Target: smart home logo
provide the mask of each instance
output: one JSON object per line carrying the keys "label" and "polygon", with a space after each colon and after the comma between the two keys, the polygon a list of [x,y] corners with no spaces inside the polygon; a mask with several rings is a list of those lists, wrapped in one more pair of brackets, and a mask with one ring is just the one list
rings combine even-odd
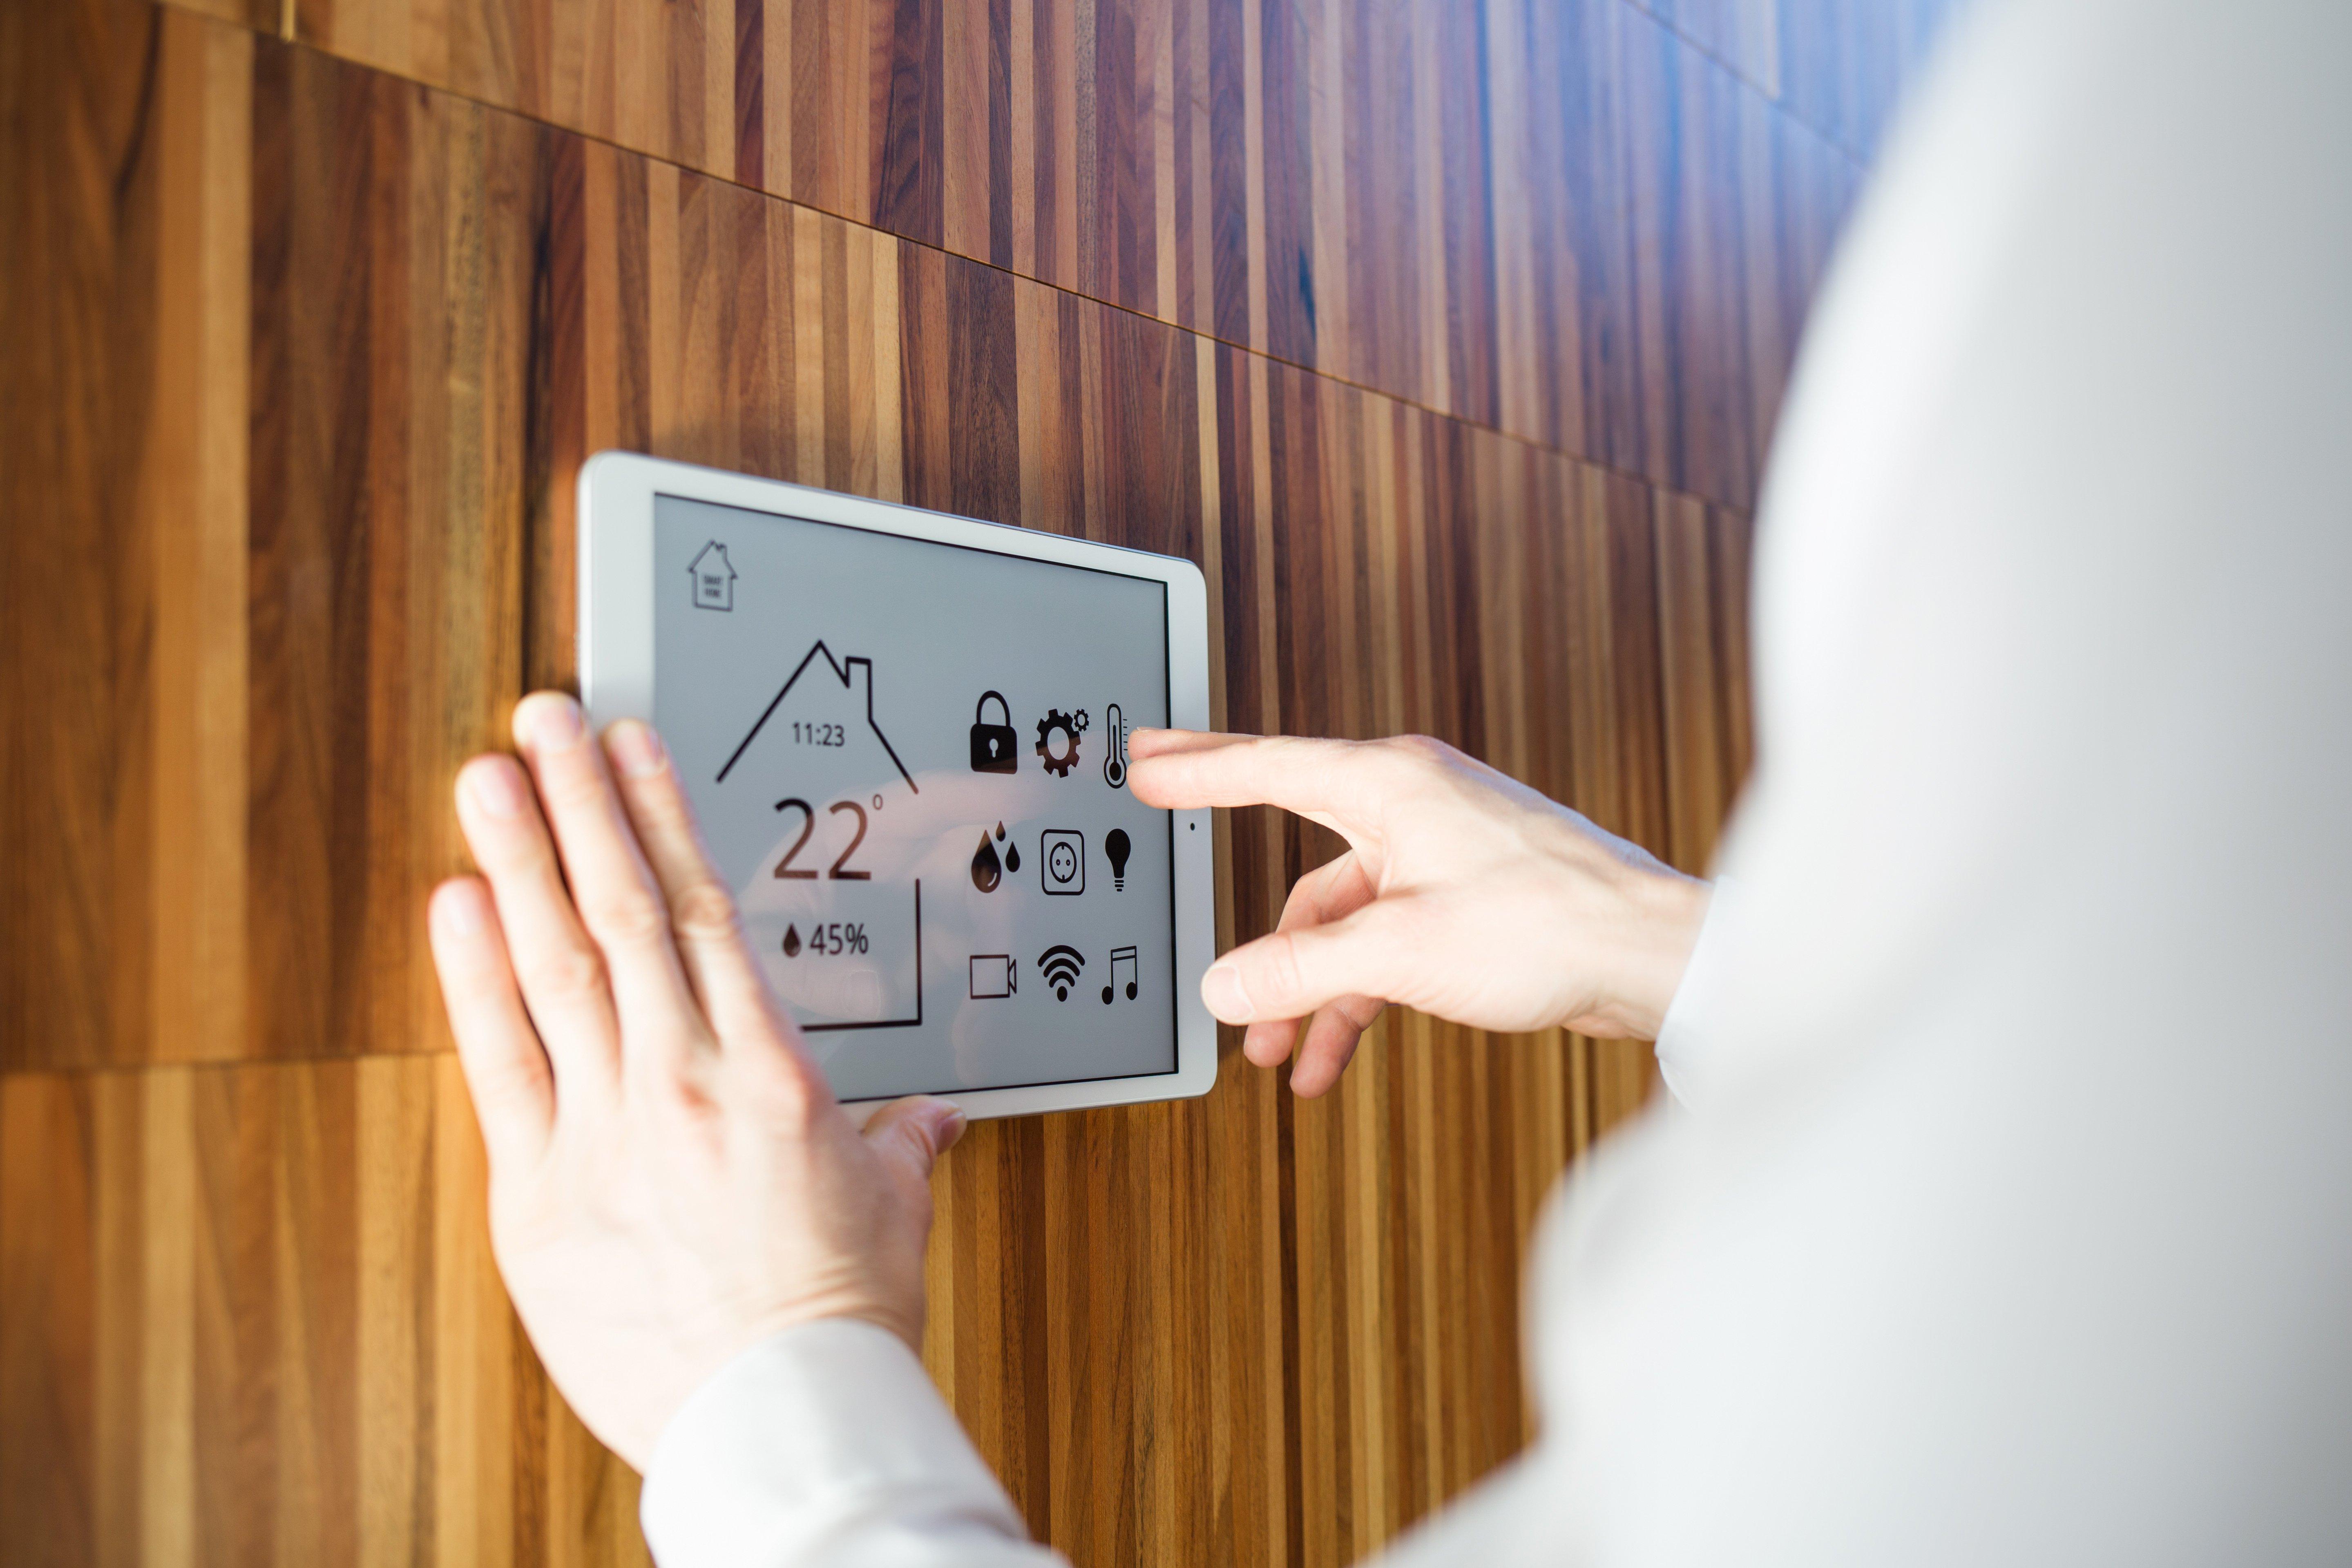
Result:
{"label": "smart home logo", "polygon": [[716,540],[707,542],[689,565],[695,605],[698,608],[732,612],[732,586],[737,574],[730,563],[726,546]]}

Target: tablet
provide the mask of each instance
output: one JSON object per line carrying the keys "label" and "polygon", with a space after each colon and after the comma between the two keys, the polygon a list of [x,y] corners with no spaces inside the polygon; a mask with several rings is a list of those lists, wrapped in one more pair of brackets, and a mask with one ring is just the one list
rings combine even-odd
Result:
{"label": "tablet", "polygon": [[767,976],[843,1100],[860,1111],[912,1092],[948,1097],[976,1118],[1196,1095],[1214,1081],[1216,1029],[1197,992],[1214,949],[1213,834],[1207,813],[1155,811],[1127,789],[1125,736],[1134,726],[1209,727],[1206,588],[1191,562],[629,454],[607,451],[584,464],[579,484],[579,665],[584,706],[599,728],[625,716],[651,721],[666,740]]}

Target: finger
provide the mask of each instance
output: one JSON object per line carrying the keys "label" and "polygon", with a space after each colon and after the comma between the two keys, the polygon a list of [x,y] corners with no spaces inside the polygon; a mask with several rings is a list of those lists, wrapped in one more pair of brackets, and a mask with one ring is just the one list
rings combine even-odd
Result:
{"label": "finger", "polygon": [[[1293,886],[1276,928],[1278,932],[1322,924],[1344,917],[1371,901],[1377,893],[1359,855],[1351,850],[1304,874]],[[1245,1057],[1258,1067],[1273,1068],[1288,1058],[1297,1037],[1300,1017],[1253,1021],[1244,1034],[1243,1047]]]}
{"label": "finger", "polygon": [[721,1042],[784,1037],[798,1047],[797,1033],[774,1005],[769,987],[745,939],[737,901],[710,863],[681,780],[656,732],[645,723],[625,720],[607,730],[604,743],[627,813],[667,907],[669,924],[689,981]]}
{"label": "finger", "polygon": [[494,1174],[528,1169],[542,1156],[552,1130],[555,1086],[548,1058],[526,1012],[488,887],[476,878],[446,881],[436,889],[429,904],[428,925],[435,961],[456,1042]]}
{"label": "finger", "polygon": [[1378,1016],[1384,1005],[1376,998],[1356,995],[1338,998],[1317,1011],[1309,1023],[1290,1077],[1291,1089],[1303,1099],[1319,1096],[1336,1084],[1355,1054],[1364,1032]]}
{"label": "finger", "polygon": [[1128,731],[1128,745],[1130,763],[1150,757],[1218,747],[1235,741],[1255,738],[1232,732],[1198,731],[1169,728],[1136,727]]}
{"label": "finger", "polygon": [[893,1167],[917,1183],[928,1182],[934,1162],[960,1139],[968,1122],[964,1111],[945,1100],[919,1096],[903,1099],[881,1109],[868,1122],[862,1136]]}
{"label": "finger", "polygon": [[1139,800],[1165,810],[1271,805],[1329,824],[1346,833],[1367,831],[1377,824],[1388,802],[1419,780],[1418,763],[1401,748],[1375,743],[1290,737],[1258,737],[1181,731],[1138,731],[1130,741],[1129,788]]}
{"label": "finger", "polygon": [[1360,853],[1351,849],[1302,875],[1293,886],[1276,930],[1326,924],[1345,917],[1371,902],[1379,893]]}
{"label": "finger", "polygon": [[515,736],[535,777],[582,923],[604,955],[620,1016],[645,1026],[623,1029],[624,1045],[690,1038],[677,1024],[699,1016],[677,954],[664,899],[607,773],[601,747],[591,742],[578,702],[560,692],[541,692],[526,698],[514,715]]}
{"label": "finger", "polygon": [[1341,997],[1392,993],[1395,978],[1412,963],[1406,913],[1395,900],[1381,900],[1336,922],[1275,933],[1234,950],[1211,966],[1201,983],[1203,1002],[1221,1021],[1236,1024],[1301,1017]]}
{"label": "finger", "polygon": [[1251,1023],[1244,1031],[1243,1044],[1244,1056],[1255,1066],[1271,1069],[1288,1059],[1299,1036],[1302,1019],[1293,1017],[1277,1020],[1262,1020]]}
{"label": "finger", "polygon": [[562,1093],[587,1094],[613,1079],[619,1037],[602,957],[580,925],[527,777],[511,757],[484,756],[470,761],[459,774],[456,792],[460,823],[474,858],[487,875],[499,923],[523,1001],[550,1057]]}

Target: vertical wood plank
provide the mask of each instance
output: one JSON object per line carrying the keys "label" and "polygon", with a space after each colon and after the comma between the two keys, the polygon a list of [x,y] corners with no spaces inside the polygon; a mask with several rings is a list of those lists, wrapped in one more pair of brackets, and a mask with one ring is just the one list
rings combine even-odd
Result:
{"label": "vertical wood plank", "polygon": [[[643,1563],[632,1479],[553,1395],[503,1300],[483,1229],[481,1152],[440,1023],[415,912],[425,887],[460,864],[446,779],[526,686],[573,678],[572,477],[586,453],[618,445],[1193,557],[1210,576],[1218,721],[1244,729],[1442,734],[1684,864],[1701,865],[1754,747],[1746,715],[1747,499],[1800,323],[1886,89],[1862,80],[1925,37],[1926,0],[1834,60],[1758,42],[1749,0],[1264,5],[1260,0],[750,0],[655,6],[643,0],[300,0],[301,47],[137,0],[0,10],[0,95],[42,138],[0,153],[0,293],[48,304],[0,321],[0,395],[12,422],[0,576],[54,586],[0,615],[0,1563]],[[927,1361],[1035,1530],[1083,1559],[1339,1562],[1372,1548],[1509,1456],[1530,1432],[1515,1351],[1520,1247],[1554,1173],[1654,1092],[1645,1047],[1480,1034],[1391,1014],[1332,1098],[1302,1105],[1236,1054],[1205,1100],[979,1127],[940,1168]],[[1222,941],[1270,929],[1291,879],[1339,847],[1323,831],[1259,813],[1217,814]]]}

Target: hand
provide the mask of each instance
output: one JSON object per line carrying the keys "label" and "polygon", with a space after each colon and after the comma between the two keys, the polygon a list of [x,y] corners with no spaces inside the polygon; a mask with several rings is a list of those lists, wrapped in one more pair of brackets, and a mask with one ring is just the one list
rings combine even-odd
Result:
{"label": "hand", "polygon": [[519,706],[513,727],[530,774],[505,755],[476,757],[458,774],[459,820],[487,879],[461,877],[437,888],[431,903],[432,948],[488,1152],[492,1246],[519,1313],[555,1384],[598,1438],[641,1470],[668,1418],[701,1383],[735,1354],[793,1323],[832,1315],[864,1318],[919,1342],[931,1162],[962,1130],[962,1113],[936,1100],[900,1100],[877,1114],[861,1135],[835,1100],[745,946],[733,899],[708,864],[680,782],[651,729],[625,721],[595,744],[571,698],[541,692]]}
{"label": "hand", "polygon": [[1441,742],[1419,736],[1365,742],[1144,730],[1131,735],[1129,790],[1150,805],[1174,809],[1274,804],[1327,826],[1348,839],[1349,852],[1299,879],[1273,934],[1234,949],[1203,975],[1202,1000],[1222,1021],[1248,1025],[1244,1053],[1258,1066],[1276,1066],[1288,1056],[1301,1019],[1310,1019],[1290,1081],[1299,1095],[1318,1096],[1339,1079],[1362,1033],[1391,1001],[1477,1028],[1519,1032],[1562,1026],[1591,1036],[1654,1038],[1685,966],[1708,900],[1707,888],[1524,785]]}

